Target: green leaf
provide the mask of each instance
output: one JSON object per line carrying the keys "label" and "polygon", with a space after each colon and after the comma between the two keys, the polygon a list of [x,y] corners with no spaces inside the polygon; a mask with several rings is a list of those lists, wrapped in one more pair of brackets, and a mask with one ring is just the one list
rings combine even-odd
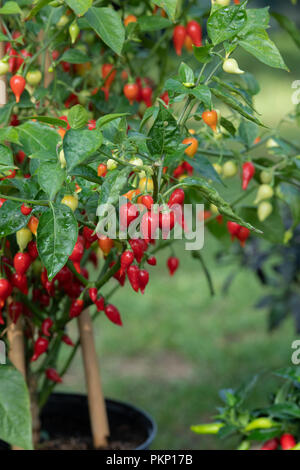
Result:
{"label": "green leaf", "polygon": [[253,123],[248,121],[242,120],[240,125],[239,128],[239,136],[247,148],[251,147],[253,144],[258,135],[258,129],[257,125]]}
{"label": "green leaf", "polygon": [[203,103],[206,109],[212,109],[211,92],[210,88],[206,85],[199,85],[190,90],[190,95],[191,94],[201,102]]}
{"label": "green leaf", "polygon": [[65,156],[67,163],[67,168],[69,172],[78,165],[82,163],[95,153],[101,145],[103,140],[102,133],[98,130],[91,131],[87,129],[82,130],[76,129],[72,129],[66,132],[63,142],[63,148]]}
{"label": "green leaf", "polygon": [[30,121],[21,125],[16,128],[18,132],[19,136],[19,140],[23,147],[24,152],[28,155],[30,155],[36,152],[43,152],[56,155],[56,147],[60,141],[60,137],[56,129],[54,129],[49,126],[38,122]]}
{"label": "green leaf", "polygon": [[64,54],[60,57],[59,61],[62,62],[66,62],[74,64],[83,64],[88,63],[90,59],[85,53],[78,49],[68,49],[68,50],[64,52]]}
{"label": "green leaf", "polygon": [[120,56],[122,50],[125,38],[125,30],[120,17],[116,11],[111,8],[99,8],[91,7],[85,15],[85,17],[89,24],[100,37],[104,43]]}
{"label": "green leaf", "polygon": [[16,2],[12,1],[7,1],[1,9],[0,7],[0,14],[5,15],[21,14],[22,12],[19,6]]}
{"label": "green leaf", "polygon": [[14,143],[19,143],[17,130],[13,127],[6,127],[0,129],[0,142],[4,142],[6,141]]}
{"label": "green leaf", "polygon": [[128,113],[117,113],[113,114],[108,114],[99,118],[96,123],[96,127],[97,129],[101,129],[104,126],[112,121],[128,115],[130,114]]}
{"label": "green leaf", "polygon": [[291,37],[299,49],[300,47],[300,32],[298,28],[296,23],[287,17],[283,15],[276,12],[271,12],[271,15],[276,19],[279,24]]}
{"label": "green leaf", "polygon": [[28,120],[35,120],[44,123],[49,124],[53,126],[59,126],[57,127],[67,128],[67,124],[68,125],[66,121],[56,118],[44,116],[31,116],[25,119]]}
{"label": "green leaf", "polygon": [[179,77],[182,83],[189,85],[187,84],[193,85],[195,80],[193,69],[183,62],[181,62],[179,69]]}
{"label": "green leaf", "polygon": [[185,87],[182,83],[177,80],[171,78],[166,81],[164,86],[164,90],[175,93],[182,94],[187,94],[191,92],[191,90]]}
{"label": "green leaf", "polygon": [[92,5],[93,4],[93,0],[65,0],[65,3],[77,14],[75,15],[81,16],[85,14]]}
{"label": "green leaf", "polygon": [[2,107],[0,107],[0,125],[7,125],[8,122],[10,118],[15,103],[13,101],[9,103],[8,103]]}
{"label": "green leaf", "polygon": [[166,18],[157,16],[158,15],[153,15],[151,16],[145,15],[138,18],[138,24],[142,32],[155,31],[161,30],[167,28],[171,25],[172,25],[172,22]]}
{"label": "green leaf", "polygon": [[78,237],[78,224],[71,209],[63,204],[51,204],[51,206],[40,218],[37,233],[37,247],[41,260],[47,271],[49,280],[51,281],[67,262],[70,255],[71,255]]}
{"label": "green leaf", "polygon": [[179,4],[178,0],[155,0],[154,3],[158,6],[165,10],[172,21],[174,21],[176,16],[176,13],[178,2]]}
{"label": "green leaf", "polygon": [[175,152],[182,139],[177,124],[177,122],[171,113],[167,110],[160,104],[159,112],[151,129],[148,135],[149,139],[147,142],[147,146],[149,151],[152,155],[161,156],[165,153],[166,154],[171,154]]}
{"label": "green leaf", "polygon": [[254,56],[260,61],[265,64],[275,68],[280,68],[285,70],[289,70],[288,69],[284,62],[280,53],[276,46],[271,40],[265,30],[256,30],[254,31],[250,31],[244,38],[239,41],[239,45],[246,51]]}
{"label": "green leaf", "polygon": [[4,145],[0,145],[0,172],[2,169],[2,167],[14,167],[14,163],[13,156],[11,149],[7,147]]}
{"label": "green leaf", "polygon": [[249,97],[246,91],[242,89],[238,88],[238,84],[233,84],[230,82],[221,80],[219,77],[215,76],[211,78],[224,88],[231,92],[231,93],[236,94],[243,99],[248,106],[254,111],[256,112],[256,111],[252,103],[251,97]]}
{"label": "green leaf", "polygon": [[234,38],[242,30],[246,23],[247,18],[247,14],[245,8],[245,3],[238,5],[230,6],[219,9],[212,14],[209,18],[207,22],[207,28],[208,34],[214,45],[216,45],[222,42]]}
{"label": "green leaf", "polygon": [[127,135],[127,127],[128,127],[126,118],[124,117],[122,118],[118,118],[110,121],[106,123],[102,126],[102,130],[104,138],[110,142],[114,143],[115,144],[120,144],[126,139]]}
{"label": "green leaf", "polygon": [[239,101],[232,96],[216,88],[211,88],[211,90],[212,94],[213,94],[227,105],[238,112],[244,117],[260,126],[265,127],[260,121],[260,120],[255,117],[246,110]]}
{"label": "green leaf", "polygon": [[225,216],[231,221],[237,222],[239,224],[257,233],[262,233],[261,230],[256,228],[251,224],[247,222],[242,218],[234,212],[230,205],[219,195],[218,191],[207,183],[204,178],[198,177],[191,177],[183,180],[182,185],[185,186],[185,185],[194,187],[208,202],[215,205],[218,209],[221,214]]}
{"label": "green leaf", "polygon": [[300,208],[299,189],[296,187],[288,183],[281,183],[277,191],[277,196],[287,204],[292,215],[293,219],[293,225],[294,227],[300,223]]}
{"label": "green leaf", "polygon": [[17,446],[25,450],[33,450],[32,438],[31,423],[30,403],[28,391],[25,381],[21,373],[16,369],[9,365],[0,365],[0,420],[1,424],[0,429],[0,439],[12,445]]}
{"label": "green leaf", "polygon": [[50,200],[53,200],[57,193],[61,188],[65,179],[66,175],[65,170],[61,168],[60,162],[40,162],[37,174],[39,184],[41,188],[48,196]]}
{"label": "green leaf", "polygon": [[235,136],[236,130],[234,126],[231,121],[223,117],[221,117],[220,121],[220,125],[225,129],[233,136]]}
{"label": "green leaf", "polygon": [[88,124],[89,115],[87,111],[84,107],[79,104],[77,105],[72,107],[68,114],[68,119],[70,127],[74,129],[79,129],[84,127]]}
{"label": "green leaf", "polygon": [[224,184],[222,180],[218,174],[215,170],[213,166],[210,162],[205,156],[201,155],[198,154],[198,155],[193,158],[186,158],[186,160],[195,170],[198,173],[203,177],[217,182],[223,184]]}
{"label": "green leaf", "polygon": [[31,11],[27,19],[29,20],[30,19],[36,16],[36,15],[41,9],[52,1],[53,0],[39,0],[32,10]]}
{"label": "green leaf", "polygon": [[197,60],[202,63],[207,63],[211,61],[211,57],[210,52],[213,47],[213,45],[205,45],[207,46],[203,46],[197,47],[198,46],[193,46],[194,54]]}
{"label": "green leaf", "polygon": [[22,203],[17,202],[8,200],[1,206],[0,229],[0,238],[7,236],[16,232],[27,225],[29,218],[28,216],[24,216],[21,212],[21,207]]}
{"label": "green leaf", "polygon": [[239,36],[243,36],[250,32],[251,31],[259,29],[267,29],[269,25],[270,16],[269,13],[269,7],[264,7],[266,8],[252,9],[248,9],[247,12],[247,20],[245,26],[240,33]]}
{"label": "green leaf", "polygon": [[75,176],[80,177],[86,180],[99,185],[102,185],[103,181],[99,176],[98,178],[97,172],[92,168],[88,166],[78,165],[69,173],[73,176]]}

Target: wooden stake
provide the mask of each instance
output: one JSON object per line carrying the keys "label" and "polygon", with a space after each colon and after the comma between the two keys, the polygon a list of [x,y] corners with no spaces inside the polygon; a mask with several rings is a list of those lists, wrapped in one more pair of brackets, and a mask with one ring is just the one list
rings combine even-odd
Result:
{"label": "wooden stake", "polygon": [[105,402],[102,389],[100,374],[94,339],[92,321],[88,310],[84,310],[78,318],[78,325],[80,336],[85,375],[87,387],[89,409],[94,448],[107,447],[107,439],[109,436],[109,427]]}

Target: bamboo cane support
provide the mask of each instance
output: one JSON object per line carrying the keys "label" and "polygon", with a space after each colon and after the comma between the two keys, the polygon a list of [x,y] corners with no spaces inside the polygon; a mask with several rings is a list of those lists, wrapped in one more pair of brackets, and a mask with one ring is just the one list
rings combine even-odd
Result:
{"label": "bamboo cane support", "polygon": [[84,310],[78,318],[78,324],[83,360],[87,388],[89,408],[94,447],[98,448],[107,446],[107,439],[109,436],[109,427],[104,397],[102,389],[98,360],[96,352],[93,330],[92,321],[88,310]]}

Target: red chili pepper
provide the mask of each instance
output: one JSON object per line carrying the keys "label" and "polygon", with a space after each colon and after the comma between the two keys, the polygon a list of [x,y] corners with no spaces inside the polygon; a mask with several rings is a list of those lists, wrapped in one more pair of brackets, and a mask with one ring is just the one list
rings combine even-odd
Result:
{"label": "red chili pepper", "polygon": [[182,47],[183,47],[186,36],[186,29],[185,27],[181,25],[177,25],[174,29],[173,34],[173,42],[175,50],[177,55],[180,56],[182,52]]}
{"label": "red chili pepper", "polygon": [[97,299],[98,292],[97,288],[93,287],[95,288],[90,288],[88,292],[89,292],[89,296],[92,302],[95,303]]}
{"label": "red chili pepper", "polygon": [[123,91],[123,92],[125,96],[129,101],[130,104],[132,105],[134,101],[137,97],[139,93],[139,88],[137,84],[135,83],[128,83],[124,86]]}
{"label": "red chili pepper", "polygon": [[12,302],[9,306],[9,313],[10,317],[13,322],[13,323],[17,323],[17,322],[19,318],[22,315],[23,311],[23,304],[20,302]]}
{"label": "red chili pepper", "polygon": [[138,292],[139,288],[139,270],[138,266],[134,265],[131,265],[127,270],[127,275],[130,283],[135,292]]}
{"label": "red chili pepper", "polygon": [[185,194],[183,189],[175,189],[172,193],[171,195],[168,203],[169,207],[176,204],[182,205],[184,202]]}
{"label": "red chili pepper", "polygon": [[172,277],[178,268],[179,264],[179,259],[176,257],[172,257],[174,256],[170,257],[169,257],[167,261],[167,264],[169,271],[170,274]]}
{"label": "red chili pepper", "polygon": [[104,311],[105,305],[105,301],[104,297],[100,297],[100,298],[96,300],[95,304],[97,308],[97,311]]}
{"label": "red chili pepper", "polygon": [[104,87],[108,90],[109,90],[116,76],[117,71],[115,70],[113,65],[109,63],[106,63],[102,65],[102,77],[104,81]]}
{"label": "red chili pepper", "polygon": [[55,293],[55,290],[54,281],[49,281],[46,269],[44,268],[41,274],[41,283],[48,293],[50,297],[53,297]]}
{"label": "red chili pepper", "polygon": [[39,337],[36,341],[34,345],[34,354],[31,359],[32,362],[36,361],[41,355],[47,351],[49,345],[49,341],[45,338],[41,337]]}
{"label": "red chili pepper", "polygon": [[12,286],[10,282],[6,279],[2,278],[4,279],[0,279],[0,299],[5,301],[11,294],[12,292]]}
{"label": "red chili pepper", "polygon": [[243,164],[242,171],[242,189],[245,190],[246,190],[249,184],[255,173],[255,168],[252,162],[247,162]]}
{"label": "red chili pepper", "polygon": [[120,229],[122,230],[126,230],[133,221],[138,217],[139,213],[139,212],[136,206],[129,201],[121,205],[119,209],[119,213]]}
{"label": "red chili pepper", "polygon": [[192,40],[194,45],[198,47],[201,47],[202,45],[202,30],[201,25],[197,22],[193,20],[191,21],[189,21],[186,28],[186,33],[189,35]]}
{"label": "red chili pepper", "polygon": [[157,257],[151,256],[147,259],[147,263],[152,266],[156,266],[157,262],[156,258]]}
{"label": "red chili pepper", "polygon": [[69,336],[65,334],[65,335],[62,336],[62,341],[69,346],[74,347],[74,344]]}
{"label": "red chili pepper", "polygon": [[0,209],[4,203],[5,201],[6,203],[6,199],[2,198],[0,198]]}
{"label": "red chili pepper", "polygon": [[73,300],[70,309],[69,316],[70,318],[74,318],[80,316],[84,306],[84,301],[81,299],[75,299],[77,300]]}
{"label": "red chili pepper", "polygon": [[248,228],[241,226],[236,236],[238,236],[237,237],[241,244],[241,246],[244,246],[246,241],[248,238],[250,234],[250,230]]}
{"label": "red chili pepper", "polygon": [[153,198],[149,195],[145,195],[141,197],[141,203],[148,209],[146,210],[151,210],[152,207],[154,203]]}
{"label": "red chili pepper", "polygon": [[144,294],[145,289],[149,281],[149,275],[148,271],[144,270],[139,270],[138,276],[139,286],[140,289],[142,294]]}
{"label": "red chili pepper", "polygon": [[32,208],[27,206],[24,204],[22,204],[21,209],[21,213],[26,216],[27,216],[32,212]]}
{"label": "red chili pepper", "polygon": [[88,242],[90,244],[94,243],[97,239],[98,239],[97,234],[93,234],[94,232],[93,230],[88,227],[85,226],[83,229],[83,236],[86,242]]}
{"label": "red chili pepper", "polygon": [[30,241],[27,247],[28,252],[33,261],[34,260],[38,257],[37,243],[33,240],[31,241]]}
{"label": "red chili pepper", "polygon": [[41,328],[41,330],[44,336],[49,337],[51,336],[50,330],[54,324],[51,318],[46,318],[43,322]]}
{"label": "red chili pepper", "polygon": [[42,306],[47,307],[50,305],[50,296],[46,293],[41,293],[40,296],[39,301]]}
{"label": "red chili pepper", "polygon": [[166,107],[169,105],[169,96],[167,91],[165,91],[161,96],[160,94],[160,99],[166,104],[165,108]]}
{"label": "red chili pepper", "polygon": [[291,434],[286,433],[281,436],[280,441],[281,448],[284,450],[289,450],[296,446],[296,441],[293,435]]}
{"label": "red chili pepper", "polygon": [[71,261],[76,262],[80,262],[83,256],[84,252],[84,245],[79,241],[77,241],[75,245],[72,253],[69,258]]}
{"label": "red chili pepper", "polygon": [[127,268],[133,263],[134,259],[134,253],[131,251],[127,250],[123,252],[121,256],[121,272],[126,272]]}
{"label": "red chili pepper", "polygon": [[152,106],[152,88],[148,86],[143,88],[142,87],[141,93],[142,99],[148,108]]}
{"label": "red chili pepper", "polygon": [[88,121],[88,129],[91,131],[95,129],[96,129],[96,120],[91,119],[91,120]]}
{"label": "red chili pepper", "polygon": [[16,98],[16,102],[18,103],[20,102],[20,98],[25,88],[26,84],[26,80],[22,76],[18,75],[15,75],[11,77],[10,81],[10,85],[13,92]]}
{"label": "red chili pepper", "polygon": [[62,379],[61,378],[57,372],[54,368],[47,368],[45,372],[47,379],[55,383],[62,383]]}
{"label": "red chili pepper", "polygon": [[276,450],[279,446],[279,440],[276,438],[269,440],[265,442],[261,448],[261,450]]}
{"label": "red chili pepper", "polygon": [[184,174],[185,172],[185,170],[182,164],[181,164],[177,166],[178,167],[174,169],[173,174],[174,178],[178,178]]}
{"label": "red chili pepper", "polygon": [[133,239],[129,241],[129,243],[133,251],[134,255],[135,258],[138,263],[140,263],[142,259],[144,254],[145,248],[141,239]]}
{"label": "red chili pepper", "polygon": [[123,325],[122,322],[120,314],[117,308],[113,305],[110,304],[106,306],[104,311],[109,320],[115,324],[121,326]]}
{"label": "red chili pepper", "polygon": [[28,293],[28,287],[27,278],[25,275],[21,275],[17,273],[14,273],[11,279],[12,285],[17,288],[25,295],[29,294]]}
{"label": "red chili pepper", "polygon": [[175,215],[173,211],[170,211],[166,212],[160,212],[159,215],[159,227],[161,228],[162,232],[162,238],[165,239],[167,238],[170,231],[174,228],[175,222]]}
{"label": "red chili pepper", "polygon": [[20,252],[15,255],[13,262],[16,273],[22,276],[26,273],[32,262],[32,259],[28,253],[22,253]]}
{"label": "red chili pepper", "polygon": [[227,223],[227,228],[229,233],[230,233],[232,241],[236,238],[238,234],[241,227],[240,225],[235,222],[229,221]]}
{"label": "red chili pepper", "polygon": [[159,214],[152,212],[148,212],[143,215],[140,226],[143,237],[143,238],[147,240],[154,239],[155,237],[156,232],[159,227]]}
{"label": "red chili pepper", "polygon": [[73,275],[69,268],[66,266],[64,266],[58,273],[55,277],[56,281],[57,279],[59,283],[63,285],[72,283],[73,279]]}

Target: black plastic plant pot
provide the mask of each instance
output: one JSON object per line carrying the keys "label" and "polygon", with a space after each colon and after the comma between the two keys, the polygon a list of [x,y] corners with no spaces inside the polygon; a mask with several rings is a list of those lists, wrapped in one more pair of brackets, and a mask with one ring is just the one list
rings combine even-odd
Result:
{"label": "black plastic plant pot", "polygon": [[[60,442],[69,441],[74,440],[74,446],[71,450],[76,450],[76,442],[88,442],[87,448],[91,448],[91,436],[87,397],[80,394],[72,394],[58,393],[52,395],[43,410],[41,415],[42,443],[40,447],[52,450],[59,449]],[[113,400],[106,400],[107,409],[111,435],[109,449],[122,450],[148,450],[155,437],[157,429],[155,421],[145,412],[129,404],[120,402]],[[5,444],[0,442],[0,449],[8,448]],[[53,447],[48,447],[48,443],[55,443]]]}

